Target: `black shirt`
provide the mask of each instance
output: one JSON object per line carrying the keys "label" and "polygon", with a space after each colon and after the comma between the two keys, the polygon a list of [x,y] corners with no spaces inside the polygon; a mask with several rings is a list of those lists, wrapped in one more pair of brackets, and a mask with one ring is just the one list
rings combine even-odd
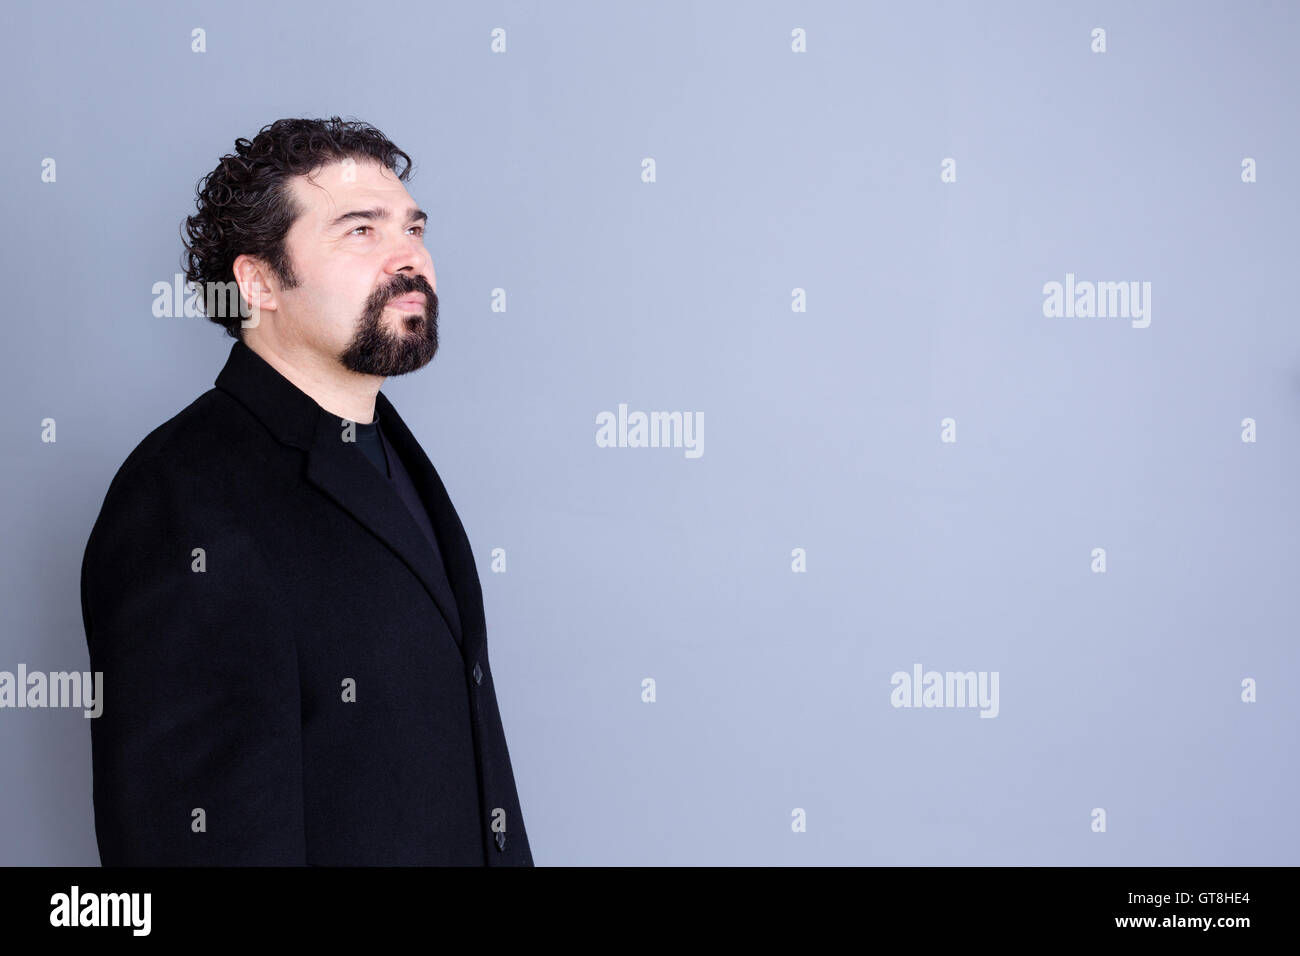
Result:
{"label": "black shirt", "polygon": [[[356,443],[384,479],[388,481],[406,505],[416,523],[428,541],[437,559],[437,566],[451,592],[451,586],[447,578],[441,553],[432,524],[414,482],[382,430],[380,421],[378,417],[371,424],[355,423]],[[452,608],[452,614],[458,614],[458,609]]]}

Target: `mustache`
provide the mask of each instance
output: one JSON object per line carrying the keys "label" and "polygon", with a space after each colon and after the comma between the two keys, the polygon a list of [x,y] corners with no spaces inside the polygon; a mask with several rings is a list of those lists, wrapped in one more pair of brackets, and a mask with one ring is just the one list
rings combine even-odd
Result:
{"label": "mustache", "polygon": [[399,274],[372,295],[371,300],[371,307],[381,308],[392,300],[411,293],[423,293],[431,303],[436,299],[436,293],[427,279],[420,275],[414,276]]}

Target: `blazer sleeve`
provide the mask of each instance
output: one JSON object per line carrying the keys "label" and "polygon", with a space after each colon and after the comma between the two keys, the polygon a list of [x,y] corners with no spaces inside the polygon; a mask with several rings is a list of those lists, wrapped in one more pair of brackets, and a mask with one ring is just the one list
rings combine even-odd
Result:
{"label": "blazer sleeve", "polygon": [[212,492],[203,478],[186,474],[176,463],[154,456],[118,473],[87,543],[82,569],[82,612],[92,671],[102,673],[102,712],[91,720],[94,813],[101,863],[106,866],[223,865],[305,865],[301,717],[296,647],[291,624],[280,613],[269,563],[229,494]]}

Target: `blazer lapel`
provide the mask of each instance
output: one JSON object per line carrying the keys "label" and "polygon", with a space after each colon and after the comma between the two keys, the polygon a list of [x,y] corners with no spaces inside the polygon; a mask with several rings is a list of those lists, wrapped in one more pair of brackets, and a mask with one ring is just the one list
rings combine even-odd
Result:
{"label": "blazer lapel", "polygon": [[358,448],[342,442],[344,420],[325,410],[240,340],[235,342],[214,384],[245,406],[280,442],[306,452],[306,479],[341,507],[393,551],[418,578],[439,609],[465,660],[483,639],[483,612],[477,575],[467,539],[433,467],[382,391],[377,396],[377,408],[385,421],[387,435],[414,479],[428,510],[443,554],[446,573],[455,594],[437,568],[436,557],[399,494],[383,480]]}
{"label": "blazer lapel", "polygon": [[[343,441],[344,420],[328,413],[319,415],[316,436],[307,454],[306,478],[388,546],[416,575],[437,605],[464,656],[464,635],[459,625],[458,604],[436,568],[436,557],[400,497],[356,447]],[[406,454],[390,433],[390,440],[407,461]],[[444,537],[441,528],[436,528],[440,543]],[[448,576],[455,579],[449,566]]]}
{"label": "blazer lapel", "polygon": [[485,641],[485,623],[481,587],[468,537],[437,471],[393,405],[381,391],[376,396],[376,409],[384,424],[385,433],[405,464],[420,494],[434,527],[463,627],[462,653],[467,661],[473,661]]}

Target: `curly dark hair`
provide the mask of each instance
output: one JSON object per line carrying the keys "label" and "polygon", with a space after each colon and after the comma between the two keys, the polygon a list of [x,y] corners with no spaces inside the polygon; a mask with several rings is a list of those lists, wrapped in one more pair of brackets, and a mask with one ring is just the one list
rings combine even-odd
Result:
{"label": "curly dark hair", "polygon": [[[263,259],[286,288],[295,288],[298,282],[285,248],[284,238],[300,212],[289,188],[290,177],[311,173],[326,163],[350,159],[380,162],[405,182],[413,170],[410,157],[369,123],[332,117],[328,119],[280,119],[262,128],[251,141],[242,137],[235,140],[235,152],[221,157],[217,166],[200,181],[196,189],[196,214],[186,217],[182,266],[187,279],[199,290],[204,314],[234,338],[241,338],[241,316],[238,308],[222,308],[217,316],[208,311],[213,291],[234,282],[233,261],[243,253]],[[399,159],[405,163],[399,173]]]}

